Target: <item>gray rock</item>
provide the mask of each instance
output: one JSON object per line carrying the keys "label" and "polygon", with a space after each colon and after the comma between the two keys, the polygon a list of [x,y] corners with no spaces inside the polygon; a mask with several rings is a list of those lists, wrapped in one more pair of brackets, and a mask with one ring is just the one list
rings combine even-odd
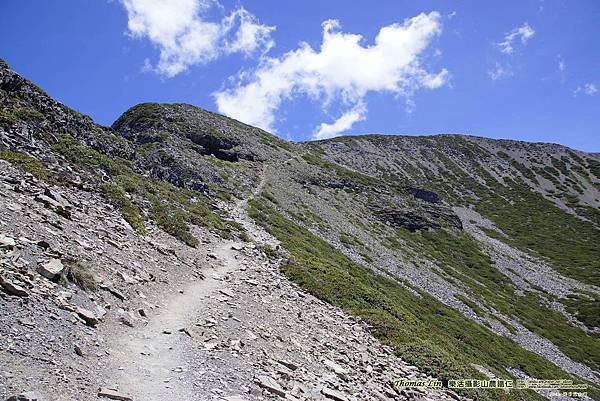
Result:
{"label": "gray rock", "polygon": [[70,219],[71,215],[69,210],[67,206],[52,198],[46,195],[39,195],[35,197],[35,200],[44,204],[48,208],[52,210],[58,214],[66,218]]}
{"label": "gray rock", "polygon": [[345,379],[347,378],[347,375],[348,371],[338,364],[330,360],[324,358],[323,362],[326,366],[332,370],[339,376]]}
{"label": "gray rock", "polygon": [[51,280],[55,279],[59,275],[63,272],[65,267],[62,263],[60,259],[52,259],[45,263],[40,264],[37,269],[38,273]]}
{"label": "gray rock", "polygon": [[298,365],[290,361],[286,360],[278,360],[277,362],[282,365],[293,371],[297,370],[299,367]]}
{"label": "gray rock", "polygon": [[106,388],[101,388],[98,393],[98,397],[102,397],[114,400],[123,401],[133,401],[133,397],[119,392],[115,390]]}
{"label": "gray rock", "polygon": [[28,291],[24,288],[16,284],[11,281],[0,276],[0,286],[7,294],[22,297],[26,297],[29,295]]}
{"label": "gray rock", "polygon": [[220,289],[219,292],[229,297],[233,297],[234,295],[235,294],[230,291],[226,289]]}
{"label": "gray rock", "polygon": [[329,388],[325,386],[324,386],[321,391],[322,394],[326,397],[332,399],[336,401],[348,401],[348,398],[340,392]]}
{"label": "gray rock", "polygon": [[83,357],[84,355],[82,348],[76,343],[74,345],[74,352],[79,356]]}
{"label": "gray rock", "polygon": [[277,395],[282,397],[286,397],[286,392],[277,381],[269,376],[263,375],[256,377],[255,381],[259,386],[263,388],[269,392]]}
{"label": "gray rock", "polygon": [[98,320],[94,313],[86,309],[79,307],[77,307],[76,311],[79,317],[85,321],[87,325],[91,326],[93,327],[97,325],[99,321]]}

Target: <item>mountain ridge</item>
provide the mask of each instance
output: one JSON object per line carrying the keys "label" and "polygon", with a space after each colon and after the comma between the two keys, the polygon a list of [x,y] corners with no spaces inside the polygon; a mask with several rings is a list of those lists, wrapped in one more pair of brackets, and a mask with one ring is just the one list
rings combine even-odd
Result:
{"label": "mountain ridge", "polygon": [[[501,377],[571,378],[595,386],[600,382],[599,330],[600,256],[596,241],[600,232],[600,156],[557,145],[459,135],[417,136],[366,135],[293,143],[237,121],[191,105],[144,103],[131,107],[109,127],[97,126],[92,120],[49,98],[43,91],[8,68],[0,66],[0,157],[45,183],[70,192],[84,191],[110,203],[133,233],[129,241],[138,241],[159,232],[183,243],[184,249],[200,249],[206,237],[255,241],[270,260],[278,260],[281,273],[309,293],[367,322],[376,338],[393,347],[396,353],[429,374],[444,380],[489,372]],[[255,224],[279,241],[279,248],[252,240]],[[467,396],[496,400],[493,394],[480,390],[464,392]],[[535,393],[514,393],[506,399],[538,399]],[[68,219],[67,207],[45,201]],[[591,388],[591,398],[598,399],[597,388]]]}

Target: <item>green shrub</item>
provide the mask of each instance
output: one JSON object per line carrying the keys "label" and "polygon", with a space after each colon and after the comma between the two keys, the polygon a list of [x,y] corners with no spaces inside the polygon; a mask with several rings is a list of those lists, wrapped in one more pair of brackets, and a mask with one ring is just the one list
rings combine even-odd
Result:
{"label": "green shrub", "polygon": [[151,207],[151,212],[153,219],[159,227],[169,234],[180,240],[191,247],[196,247],[199,243],[198,239],[194,237],[186,223],[185,212],[180,208],[164,204],[156,203]]}
{"label": "green shrub", "polygon": [[570,295],[563,302],[567,307],[567,311],[575,316],[580,321],[586,325],[590,329],[595,329],[600,328],[600,300],[597,294],[592,293],[587,296]]}
{"label": "green shrub", "polygon": [[12,113],[8,111],[10,110],[0,109],[0,127],[4,128],[6,130],[10,129],[13,126],[19,122],[18,118]]}
{"label": "green shrub", "polygon": [[147,129],[156,125],[161,119],[163,107],[157,103],[142,103],[144,104],[139,104],[133,107],[123,114],[113,125],[117,130],[126,126],[131,127],[135,126],[141,129]]}
{"label": "green shrub", "polygon": [[37,123],[42,121],[46,118],[42,113],[38,112],[38,111],[28,107],[20,107],[14,110],[14,114],[17,119],[23,120],[30,123]]}
{"label": "green shrub", "polygon": [[33,175],[37,178],[51,183],[55,182],[55,177],[47,168],[43,162],[35,158],[19,152],[10,150],[2,150],[0,153],[0,159],[5,160],[10,163]]}
{"label": "green shrub", "polygon": [[125,220],[140,234],[144,233],[144,222],[141,216],[141,209],[149,206],[149,215],[163,230],[191,246],[196,246],[198,241],[189,230],[188,223],[205,227],[216,231],[224,238],[230,238],[232,231],[242,229],[233,222],[227,220],[211,210],[202,202],[206,198],[193,191],[178,187],[168,182],[147,177],[134,171],[130,161],[105,155],[83,144],[76,139],[68,136],[63,138],[53,146],[53,150],[62,154],[69,160],[83,167],[94,171],[99,168],[107,172],[112,177],[112,184],[100,184],[99,188],[121,212]]}
{"label": "green shrub", "polygon": [[98,286],[98,280],[91,267],[87,263],[83,262],[76,262],[67,265],[65,271],[64,276],[67,280],[72,282],[79,287],[84,290],[89,291],[93,291],[97,290]]}
{"label": "green shrub", "polygon": [[266,256],[270,259],[276,259],[280,257],[280,255],[278,251],[271,246],[267,244],[263,245],[258,245],[258,249],[265,253]]}
{"label": "green shrub", "polygon": [[135,205],[127,195],[126,191],[121,186],[113,184],[101,184],[99,188],[105,195],[121,212],[122,216],[138,234],[143,235],[145,234],[145,227],[144,222],[141,216],[139,208]]}
{"label": "green shrub", "polygon": [[63,155],[72,162],[83,167],[94,168],[92,169],[100,168],[112,175],[116,175],[125,173],[131,170],[131,162],[123,159],[111,157],[101,153],[90,147],[82,144],[79,140],[69,136],[63,136],[56,144],[52,145],[52,150]]}
{"label": "green shrub", "polygon": [[261,196],[267,199],[273,203],[273,204],[278,205],[279,203],[279,201],[277,199],[271,192],[267,191],[263,191],[261,194]]}

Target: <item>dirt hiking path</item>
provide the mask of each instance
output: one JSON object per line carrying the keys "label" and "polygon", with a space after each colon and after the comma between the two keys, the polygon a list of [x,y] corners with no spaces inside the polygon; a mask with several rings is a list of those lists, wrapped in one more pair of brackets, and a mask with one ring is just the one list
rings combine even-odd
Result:
{"label": "dirt hiking path", "polygon": [[135,400],[158,401],[173,399],[190,400],[197,400],[189,374],[189,369],[185,365],[185,343],[181,340],[184,334],[180,330],[191,327],[203,316],[203,309],[207,303],[207,298],[216,294],[223,288],[223,277],[240,266],[232,247],[235,243],[226,241],[220,244],[215,248],[212,255],[216,256],[217,262],[214,268],[204,270],[205,279],[192,282],[180,293],[166,301],[166,305],[149,317],[147,326],[137,328],[122,338],[116,340],[111,352],[114,364],[119,372],[116,376],[115,381],[120,393],[131,395]]}

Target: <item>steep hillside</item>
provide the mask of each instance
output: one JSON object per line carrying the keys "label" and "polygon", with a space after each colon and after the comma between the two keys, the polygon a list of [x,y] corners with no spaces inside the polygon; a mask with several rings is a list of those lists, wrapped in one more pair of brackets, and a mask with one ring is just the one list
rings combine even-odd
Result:
{"label": "steep hillside", "polygon": [[[600,400],[600,156],[559,146],[451,135],[423,137],[381,136],[346,137],[310,143],[289,143],[258,129],[190,105],[139,104],[124,113],[111,127],[103,127],[56,101],[2,63],[0,67],[0,154],[4,186],[1,202],[8,211],[0,220],[2,257],[0,334],[11,341],[0,349],[3,366],[10,365],[0,384],[0,398],[33,387],[27,376],[45,383],[40,390],[57,387],[67,399],[95,399],[95,386],[117,386],[145,399],[172,397],[222,400],[239,393],[250,399],[284,396],[290,399],[416,399],[422,395],[391,385],[396,375],[449,379],[498,377],[507,378],[567,379],[591,385],[587,395]],[[529,390],[460,390],[462,396],[485,400],[539,399],[542,395]],[[212,316],[199,323],[201,348],[164,336],[193,322],[201,313]],[[184,360],[172,374],[161,369],[178,358],[157,358],[172,349]],[[331,328],[318,334],[313,320],[305,321],[306,313]],[[363,328],[388,347],[359,358],[354,354],[382,348]],[[448,391],[424,394],[435,399],[459,396]],[[213,369],[219,374],[211,378],[191,373]],[[225,319],[218,315],[223,304],[232,310]],[[189,284],[208,276],[210,284]],[[273,349],[269,344],[273,337],[282,343]],[[106,346],[107,356],[91,349]],[[233,315],[242,327],[230,326]],[[258,324],[261,339],[251,333]],[[97,354],[99,363],[84,359]],[[62,376],[49,373],[56,365]]]}
{"label": "steep hillside", "polygon": [[[561,377],[560,370],[597,384],[600,358],[598,281],[600,276],[598,157],[560,146],[491,140],[462,136],[408,137],[367,136],[342,138],[302,145],[301,157],[272,171],[263,198],[253,203],[252,216],[273,232],[301,263],[283,268],[289,276],[318,295],[368,320],[379,337],[396,345],[399,354],[435,375],[448,378],[473,374],[473,362],[500,376],[510,374],[533,377]],[[380,275],[376,282],[363,267]],[[322,248],[313,244],[323,238]]]}

